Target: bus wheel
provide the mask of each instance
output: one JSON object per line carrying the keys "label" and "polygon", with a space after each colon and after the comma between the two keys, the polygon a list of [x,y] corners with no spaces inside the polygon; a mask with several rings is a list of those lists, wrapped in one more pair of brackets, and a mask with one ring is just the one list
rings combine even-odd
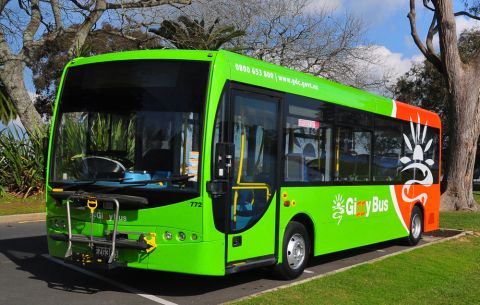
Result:
{"label": "bus wheel", "polygon": [[422,211],[419,206],[414,206],[412,210],[410,224],[410,232],[408,238],[406,239],[406,243],[411,246],[417,245],[420,240],[422,236],[423,230],[423,215]]}
{"label": "bus wheel", "polygon": [[287,280],[296,278],[302,274],[307,264],[310,251],[310,239],[306,229],[300,222],[292,221],[287,226],[284,237],[282,251],[282,263],[275,266],[275,270],[279,277]]}

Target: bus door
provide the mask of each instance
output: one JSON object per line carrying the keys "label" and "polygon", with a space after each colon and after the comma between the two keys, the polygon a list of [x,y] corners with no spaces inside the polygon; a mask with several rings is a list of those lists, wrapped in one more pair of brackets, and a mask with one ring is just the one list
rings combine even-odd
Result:
{"label": "bus door", "polygon": [[276,228],[275,224],[277,209],[276,205],[278,168],[279,123],[280,119],[280,98],[268,95],[233,89],[230,96],[230,104],[229,136],[233,146],[233,170],[228,183],[229,193],[226,206],[226,223],[228,227],[226,231],[226,254],[227,272],[234,272],[240,265],[245,267],[274,262]]}

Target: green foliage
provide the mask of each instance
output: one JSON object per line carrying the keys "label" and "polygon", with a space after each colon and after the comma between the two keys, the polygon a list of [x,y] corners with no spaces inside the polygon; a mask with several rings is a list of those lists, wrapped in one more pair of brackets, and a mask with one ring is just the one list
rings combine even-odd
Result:
{"label": "green foliage", "polygon": [[3,188],[3,192],[10,192],[17,196],[21,196],[26,197],[43,191],[44,187],[43,138],[44,132],[40,131],[36,132],[30,137],[26,131],[14,125],[13,127],[4,129],[0,131],[0,184]]}
{"label": "green foliage", "polygon": [[6,125],[11,121],[15,119],[17,115],[16,110],[9,97],[8,94],[5,89],[4,85],[0,82],[0,122],[5,125]]}
{"label": "green foliage", "polygon": [[177,21],[165,20],[162,22],[159,29],[152,29],[149,31],[167,40],[179,49],[210,50],[218,50],[225,44],[230,42],[234,39],[245,35],[245,31],[240,30],[236,30],[234,26],[230,25],[221,25],[218,17],[211,26],[206,27],[204,19],[200,21],[193,19],[193,20],[184,15],[177,18]]}

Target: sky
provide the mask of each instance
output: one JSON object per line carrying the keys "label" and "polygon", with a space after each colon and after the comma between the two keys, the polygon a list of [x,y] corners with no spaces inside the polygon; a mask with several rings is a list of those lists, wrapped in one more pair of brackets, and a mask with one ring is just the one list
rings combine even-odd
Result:
{"label": "sky", "polygon": [[[410,27],[407,15],[409,11],[409,0],[313,0],[319,8],[324,5],[333,9],[334,13],[340,14],[347,11],[366,21],[367,27],[366,39],[370,43],[377,46],[376,52],[379,58],[383,59],[384,65],[382,68],[390,71],[392,75],[399,76],[408,71],[414,62],[421,62],[425,59],[414,43],[410,33]],[[425,41],[425,37],[432,18],[432,13],[424,8],[421,1],[416,0],[417,14],[417,29],[422,40]],[[457,34],[460,34],[463,30],[480,27],[480,22],[470,19],[462,17],[457,17]],[[454,0],[454,7],[456,11],[463,10],[462,0]],[[438,35],[434,40],[434,45],[438,47]]]}

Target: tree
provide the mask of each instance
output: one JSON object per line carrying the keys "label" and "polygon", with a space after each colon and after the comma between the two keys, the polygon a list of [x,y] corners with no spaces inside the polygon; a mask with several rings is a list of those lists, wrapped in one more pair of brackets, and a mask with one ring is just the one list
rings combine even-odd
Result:
{"label": "tree", "polygon": [[[410,10],[408,16],[410,23],[412,38],[421,52],[437,71],[444,76],[448,98],[448,105],[450,133],[450,143],[444,176],[445,182],[445,190],[441,198],[441,210],[476,210],[478,207],[473,197],[472,182],[477,144],[480,131],[480,48],[475,48],[468,59],[462,58],[457,37],[455,16],[464,16],[479,20],[478,9],[478,2],[471,5],[470,10],[454,12],[451,0],[423,0],[423,7],[432,12],[432,20],[427,33],[425,44],[421,40],[418,34],[416,26],[416,9],[415,0],[410,0]],[[437,33],[439,37],[440,55],[438,55],[434,47],[433,38]]]}
{"label": "tree", "polygon": [[245,35],[239,36],[226,43],[224,48],[237,48],[239,52],[252,57],[282,65],[294,69],[340,82],[357,87],[368,89],[377,88],[383,85],[387,75],[370,75],[363,64],[381,64],[372,52],[376,48],[368,44],[364,37],[366,27],[363,21],[346,12],[342,14],[336,14],[329,8],[316,6],[313,12],[314,0],[264,0],[260,1],[244,0],[212,0],[197,3],[181,9],[179,13],[197,20],[204,20],[205,24],[212,25],[218,18],[223,25],[231,25],[236,29],[245,31]]}
{"label": "tree", "polygon": [[[97,24],[104,18],[115,18],[121,22],[126,19],[133,20],[127,13],[133,10],[149,10],[167,4],[190,4],[191,0],[124,0],[112,2],[105,0],[93,0],[89,1],[79,0],[66,1],[50,0],[24,0],[20,1],[0,0],[0,81],[4,84],[6,92],[10,98],[23,125],[30,133],[34,133],[37,126],[42,125],[41,115],[36,111],[30,98],[24,82],[24,72],[26,67],[34,66],[34,56],[48,44],[64,38],[69,34],[68,45],[66,55],[71,58],[77,49],[82,48],[85,42]],[[76,29],[70,26],[75,23],[80,23]]]}
{"label": "tree", "polygon": [[238,37],[245,35],[245,31],[240,30],[236,30],[234,26],[228,25],[221,25],[218,17],[211,25],[207,27],[204,18],[200,21],[193,19],[186,15],[178,16],[177,22],[169,20],[164,20],[158,29],[150,29],[149,31],[165,39],[177,48],[179,49],[214,50],[220,49],[224,44],[229,42]]}

